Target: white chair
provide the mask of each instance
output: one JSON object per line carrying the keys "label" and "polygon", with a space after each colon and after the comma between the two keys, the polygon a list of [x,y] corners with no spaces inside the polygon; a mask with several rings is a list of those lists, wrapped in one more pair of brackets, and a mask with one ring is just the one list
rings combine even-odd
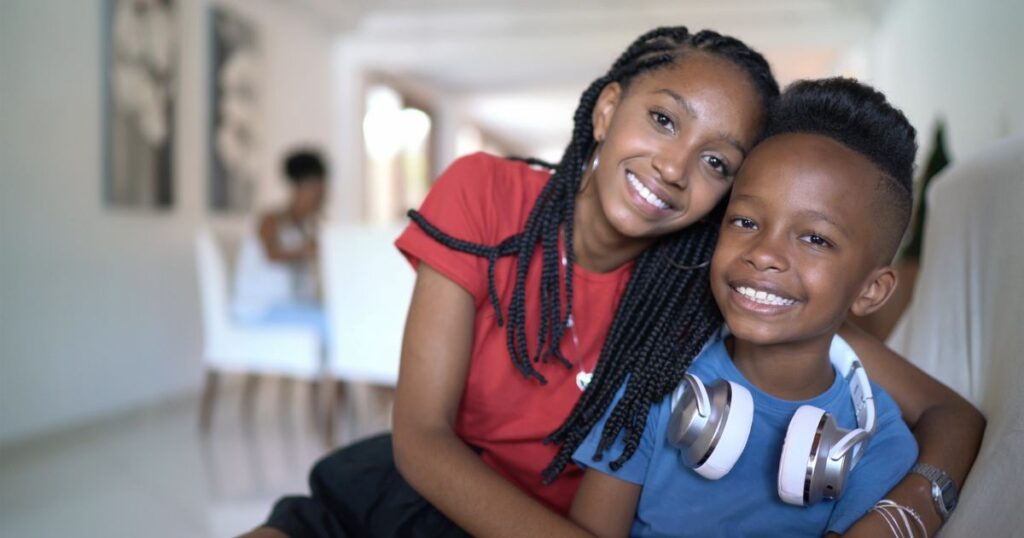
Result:
{"label": "white chair", "polygon": [[[206,369],[206,380],[200,414],[200,429],[205,432],[209,428],[218,381],[218,374],[222,372],[243,373],[251,374],[245,391],[249,394],[254,374],[266,374],[317,381],[323,373],[323,357],[321,337],[316,329],[298,326],[277,326],[269,325],[247,326],[236,323],[230,314],[229,285],[227,265],[212,233],[206,229],[200,229],[196,235],[196,255],[204,334],[203,352]],[[251,393],[244,398],[251,401]]]}
{"label": "white chair", "polygon": [[1024,510],[1020,509],[1019,489],[1024,480],[1024,311],[1024,191],[1024,132],[966,160],[955,164],[936,179],[927,195],[929,203],[921,268],[911,304],[888,341],[890,346],[979,407],[988,422],[978,457],[961,492],[960,504],[941,533],[946,536],[1020,536],[1024,527]]}
{"label": "white chair", "polygon": [[[337,379],[381,387],[396,386],[405,321],[415,279],[415,272],[393,244],[403,227],[392,226],[384,227],[332,224],[321,231],[320,247],[325,306],[330,341],[328,365],[329,375]],[[332,442],[334,398],[328,399],[328,442]]]}

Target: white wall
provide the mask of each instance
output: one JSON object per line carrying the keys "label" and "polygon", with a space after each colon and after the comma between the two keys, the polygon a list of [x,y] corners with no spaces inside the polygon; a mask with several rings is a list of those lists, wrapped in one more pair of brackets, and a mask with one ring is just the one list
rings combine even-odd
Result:
{"label": "white wall", "polygon": [[[181,69],[176,130],[175,203],[168,211],[142,211],[105,208],[102,202],[101,54],[103,43],[100,0],[67,2],[59,0],[13,0],[0,4],[0,444],[141,404],[196,390],[201,380],[199,311],[192,248],[193,230],[207,220],[205,179],[206,169],[207,1],[181,0]],[[271,1],[224,1],[255,20],[266,45],[266,176],[259,188],[264,205],[281,198],[277,160],[283,151],[298,141],[332,147],[329,32],[313,20]],[[220,217],[212,223],[219,228],[238,228],[238,220]]]}
{"label": "white wall", "polygon": [[284,2],[273,0],[218,0],[218,4],[231,8],[253,22],[259,30],[266,71],[264,84],[266,104],[263,111],[266,119],[264,131],[265,147],[264,158],[266,174],[257,197],[257,205],[264,207],[279,205],[287,198],[288,186],[281,178],[281,156],[298,145],[310,144],[323,150],[331,168],[332,181],[336,179],[337,158],[333,155],[335,106],[331,60],[334,37],[329,27],[313,18],[314,14],[301,11]]}
{"label": "white wall", "polygon": [[869,79],[903,110],[918,130],[923,153],[930,151],[930,138],[936,118],[943,117],[946,121],[948,145],[954,160],[962,158],[1012,133],[1024,130],[1024,62],[1021,55],[1024,50],[1024,3],[1017,0],[900,0],[891,2],[867,48]]}

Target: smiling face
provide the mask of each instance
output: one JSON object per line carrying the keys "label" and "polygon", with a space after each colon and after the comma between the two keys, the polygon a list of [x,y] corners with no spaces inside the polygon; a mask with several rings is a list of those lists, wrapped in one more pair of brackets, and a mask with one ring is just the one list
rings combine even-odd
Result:
{"label": "smiling face", "polygon": [[879,169],[864,156],[831,139],[818,135],[793,133],[774,136],[754,149],[735,183],[711,266],[711,289],[729,327],[736,338],[763,345],[809,342],[825,348],[850,310],[859,316],[872,312],[885,302],[895,285],[895,275],[883,260],[879,243],[881,232],[877,222]]}
{"label": "smiling face", "polygon": [[707,215],[727,191],[736,172],[760,131],[763,112],[761,99],[749,78],[741,69],[727,60],[698,51],[691,51],[671,66],[640,75],[625,88],[614,82],[603,90],[594,109],[594,136],[599,141],[599,166],[592,176],[585,178],[583,196],[597,202],[593,218],[602,220],[612,232],[627,240],[648,240],[677,231]]}

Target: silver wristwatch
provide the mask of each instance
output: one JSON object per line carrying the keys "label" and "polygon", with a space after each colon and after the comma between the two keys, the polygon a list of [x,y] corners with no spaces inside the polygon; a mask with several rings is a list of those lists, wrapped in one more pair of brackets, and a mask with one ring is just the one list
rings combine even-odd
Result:
{"label": "silver wristwatch", "polygon": [[944,524],[958,503],[958,492],[957,487],[953,480],[942,470],[926,463],[919,462],[912,467],[910,472],[916,473],[923,476],[930,481],[932,486],[931,491],[935,506]]}

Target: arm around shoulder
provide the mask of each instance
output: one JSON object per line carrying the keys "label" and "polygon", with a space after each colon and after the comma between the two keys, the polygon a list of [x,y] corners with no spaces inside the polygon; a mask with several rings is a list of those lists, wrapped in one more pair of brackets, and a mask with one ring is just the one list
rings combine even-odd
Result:
{"label": "arm around shoulder", "polygon": [[[885,389],[900,407],[904,421],[911,427],[919,448],[919,461],[928,463],[945,471],[958,486],[962,485],[977,455],[985,426],[985,419],[977,409],[951,389],[940,383],[877,340],[847,322],[840,331],[841,336],[848,341],[860,358],[870,378]],[[922,476],[910,473],[887,494],[887,498],[912,508],[921,516],[930,534],[934,534],[942,522],[932,500],[931,483]],[[870,519],[882,519],[878,516],[869,514],[849,531],[859,531],[860,523]]]}

